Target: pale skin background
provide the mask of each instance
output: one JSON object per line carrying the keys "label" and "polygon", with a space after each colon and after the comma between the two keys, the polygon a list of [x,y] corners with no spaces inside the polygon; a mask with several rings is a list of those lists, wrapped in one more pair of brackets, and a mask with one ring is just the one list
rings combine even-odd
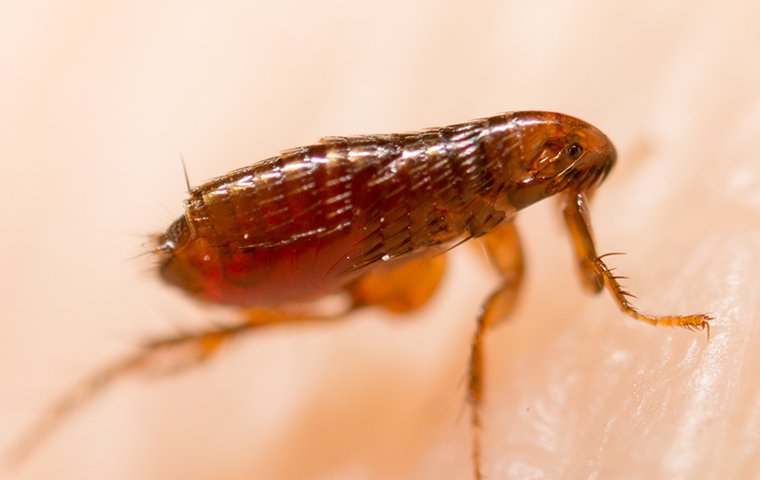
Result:
{"label": "pale skin background", "polygon": [[[586,1],[566,2],[403,2],[226,2],[5,2],[0,8],[0,219],[0,448],[5,448],[59,392],[98,366],[131,350],[141,339],[232,318],[230,312],[200,307],[156,281],[149,258],[126,260],[144,251],[142,234],[162,229],[180,213],[184,190],[179,154],[184,155],[194,184],[321,136],[413,130],[521,109],[557,110],[584,118],[607,132],[619,149],[619,164],[593,201],[592,214],[600,251],[627,251],[609,262],[621,269],[644,311],[655,313],[713,312],[713,335],[647,327],[621,315],[607,296],[589,297],[581,290],[554,200],[529,208],[518,220],[525,246],[528,276],[517,312],[488,337],[483,471],[491,478],[760,478],[760,324],[758,316],[760,253],[760,9],[755,2],[620,2]],[[458,250],[442,290],[427,309],[401,319],[370,311],[337,324],[274,329],[244,338],[203,367],[166,379],[127,378],[66,423],[23,467],[0,477],[19,479],[308,479],[333,480],[470,478],[469,428],[464,403],[464,374],[474,315],[496,279],[467,248]]]}

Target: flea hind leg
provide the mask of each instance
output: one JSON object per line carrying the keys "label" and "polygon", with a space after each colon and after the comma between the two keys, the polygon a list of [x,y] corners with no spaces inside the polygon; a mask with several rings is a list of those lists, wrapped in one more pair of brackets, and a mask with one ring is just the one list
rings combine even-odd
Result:
{"label": "flea hind leg", "polygon": [[472,340],[469,365],[468,394],[471,405],[472,457],[475,480],[481,480],[481,445],[480,440],[481,422],[480,409],[483,396],[484,358],[484,335],[488,329],[501,321],[513,310],[523,275],[523,254],[518,234],[514,223],[510,221],[500,225],[481,239],[491,263],[496,267],[501,277],[500,285],[489,296],[482,306],[478,316],[475,333]]}
{"label": "flea hind leg", "polygon": [[246,319],[237,325],[221,326],[198,332],[162,337],[144,343],[138,351],[106,366],[85,379],[58,399],[16,443],[5,460],[12,464],[19,464],[52,433],[63,421],[81,408],[112,384],[124,377],[136,373],[147,373],[166,374],[175,372],[206,360],[225,343],[256,328],[269,325],[309,320],[322,321],[339,317],[317,317],[305,315],[291,315],[280,311],[252,310],[246,313]]}
{"label": "flea hind leg", "polygon": [[[261,327],[306,321],[321,322],[340,319],[348,312],[342,312],[332,316],[314,315],[308,313],[292,314],[276,310],[250,310],[245,313],[245,319],[238,324],[218,327],[191,333],[166,336],[148,341],[135,353],[110,364],[86,378],[56,401],[20,439],[15,445],[7,460],[14,464],[20,462],[54,431],[64,420],[84,406],[113,383],[130,374],[143,373],[165,374],[172,373],[207,360],[225,344],[234,339]],[[427,303],[439,284],[445,268],[444,256],[411,260],[395,268],[371,273],[357,280],[346,289],[353,302],[349,311],[365,306],[377,305],[394,312],[403,312],[415,309]]]}
{"label": "flea hind leg", "polygon": [[606,288],[620,309],[627,315],[635,319],[657,326],[677,326],[692,329],[706,330],[709,339],[709,321],[713,318],[706,314],[681,315],[677,316],[653,316],[640,313],[628,299],[634,296],[624,290],[619,280],[626,277],[615,276],[603,260],[605,255],[598,256],[595,247],[586,198],[583,193],[569,193],[563,198],[564,204],[563,212],[575,249],[576,256],[584,286],[593,293],[599,292],[602,288]]}
{"label": "flea hind leg", "polygon": [[444,254],[432,257],[422,257],[410,260],[397,266],[371,272],[361,277],[348,286],[346,290],[353,302],[353,308],[368,306],[379,306],[393,313],[403,313],[417,309],[427,304],[439,286],[445,271],[446,260]]}

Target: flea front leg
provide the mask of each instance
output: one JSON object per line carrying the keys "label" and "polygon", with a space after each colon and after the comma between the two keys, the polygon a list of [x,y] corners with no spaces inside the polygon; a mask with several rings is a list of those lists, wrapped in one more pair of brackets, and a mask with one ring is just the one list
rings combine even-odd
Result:
{"label": "flea front leg", "polygon": [[472,457],[475,480],[481,480],[481,445],[480,440],[481,422],[480,409],[483,397],[484,355],[484,335],[488,329],[502,320],[511,312],[515,304],[518,292],[523,276],[523,255],[517,231],[513,221],[503,223],[481,239],[492,264],[496,267],[501,277],[500,285],[489,296],[482,306],[478,316],[475,333],[472,340],[469,365],[468,394],[471,405]]}
{"label": "flea front leg", "polygon": [[621,277],[613,275],[612,271],[603,261],[604,256],[597,255],[594,243],[589,214],[586,205],[587,201],[584,193],[568,193],[563,197],[564,205],[563,210],[565,221],[570,232],[584,286],[592,292],[599,292],[604,286],[612,296],[619,308],[627,315],[638,320],[657,326],[677,326],[692,329],[706,330],[709,339],[709,323],[711,316],[704,314],[683,315],[675,316],[653,316],[640,313],[631,303],[628,298],[633,296],[625,291],[618,281]]}

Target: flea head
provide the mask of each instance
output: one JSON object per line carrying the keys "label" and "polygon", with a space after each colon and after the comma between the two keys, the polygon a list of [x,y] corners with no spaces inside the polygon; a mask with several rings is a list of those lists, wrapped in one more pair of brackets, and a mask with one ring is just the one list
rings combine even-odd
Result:
{"label": "flea head", "polygon": [[616,161],[616,151],[609,139],[597,128],[579,119],[562,114],[547,112],[521,112],[508,116],[504,128],[505,135],[494,135],[500,139],[504,170],[506,175],[507,195],[510,205],[517,209],[523,208],[537,201],[565,190],[576,192],[591,192],[602,182]]}

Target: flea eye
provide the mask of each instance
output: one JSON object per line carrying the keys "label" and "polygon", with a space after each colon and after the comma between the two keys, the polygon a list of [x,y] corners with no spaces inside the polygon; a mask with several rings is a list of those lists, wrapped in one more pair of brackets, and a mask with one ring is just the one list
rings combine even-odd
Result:
{"label": "flea eye", "polygon": [[568,155],[571,160],[577,160],[583,153],[583,148],[579,145],[576,143],[570,145],[568,149]]}

